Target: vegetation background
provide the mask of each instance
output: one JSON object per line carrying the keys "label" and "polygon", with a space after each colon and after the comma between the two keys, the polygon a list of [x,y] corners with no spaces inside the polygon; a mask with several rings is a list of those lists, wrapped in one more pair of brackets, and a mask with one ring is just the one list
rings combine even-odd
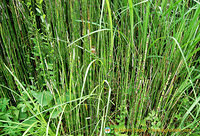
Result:
{"label": "vegetation background", "polygon": [[[50,135],[54,136],[65,135],[125,135],[189,135],[196,136],[200,135],[200,97],[199,93],[200,87],[200,28],[200,2],[196,0],[111,0],[9,0],[0,0],[0,91],[0,135]],[[134,129],[145,130],[141,132],[115,132],[114,129]],[[168,129],[172,131],[148,131],[150,129]],[[105,134],[105,127],[111,127],[111,133]]]}

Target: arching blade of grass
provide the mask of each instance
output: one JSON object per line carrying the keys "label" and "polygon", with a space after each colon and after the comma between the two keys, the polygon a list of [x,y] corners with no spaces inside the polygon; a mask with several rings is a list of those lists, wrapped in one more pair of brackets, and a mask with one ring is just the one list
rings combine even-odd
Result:
{"label": "arching blade of grass", "polygon": [[179,128],[182,128],[182,126],[187,117],[191,112],[198,103],[199,105],[200,97],[199,97],[197,98],[196,98],[194,102],[187,111],[183,117],[183,118],[180,124]]}
{"label": "arching blade of grass", "polygon": [[195,94],[195,98],[196,96],[196,95],[192,81],[189,68],[188,67],[188,63],[187,65],[186,59],[182,50],[179,44],[175,38],[173,37],[171,37],[176,43],[180,51],[182,56],[187,69],[189,76],[190,79],[189,80],[192,86],[194,94]]}

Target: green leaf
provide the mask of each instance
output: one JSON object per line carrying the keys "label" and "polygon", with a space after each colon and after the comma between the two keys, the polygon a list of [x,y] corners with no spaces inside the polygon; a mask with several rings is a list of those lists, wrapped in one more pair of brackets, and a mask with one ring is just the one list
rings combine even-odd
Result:
{"label": "green leaf", "polygon": [[21,112],[26,112],[26,108],[27,109],[25,104],[21,103],[20,102],[17,106],[17,108],[21,109]]}
{"label": "green leaf", "polygon": [[2,112],[6,111],[8,103],[9,103],[9,99],[5,98],[1,98],[0,101],[0,109]]}
{"label": "green leaf", "polygon": [[4,113],[0,112],[0,119],[3,120],[10,121],[10,117],[11,118],[13,117],[9,114],[11,113]]}
{"label": "green leaf", "polygon": [[10,107],[12,114],[12,116],[13,114],[15,118],[18,119],[19,115],[19,111],[20,112],[16,107],[12,106]]}
{"label": "green leaf", "polygon": [[32,124],[38,120],[34,117],[32,118],[30,118],[30,119],[23,122],[23,123],[31,125]]}
{"label": "green leaf", "polygon": [[62,111],[62,110],[63,109],[59,108],[52,113],[52,118],[57,118],[60,114]]}
{"label": "green leaf", "polygon": [[23,120],[27,118],[28,116],[26,112],[20,112],[19,115],[19,120]]}
{"label": "green leaf", "polygon": [[37,100],[38,102],[42,107],[48,105],[50,103],[53,98],[53,97],[51,93],[46,91],[40,92],[31,91],[33,95]]}

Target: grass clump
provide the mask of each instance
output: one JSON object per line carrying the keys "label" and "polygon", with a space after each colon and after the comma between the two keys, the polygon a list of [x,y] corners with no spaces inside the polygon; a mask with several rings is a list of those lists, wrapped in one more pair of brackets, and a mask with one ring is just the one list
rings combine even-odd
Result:
{"label": "grass clump", "polygon": [[[16,0],[10,1],[2,0],[0,7],[1,11],[0,28],[1,37],[0,43],[0,134],[4,135],[117,135],[200,135],[200,115],[200,102],[199,89],[200,69],[199,65],[200,61],[200,32],[199,27],[200,5],[198,1],[181,0],[175,1],[123,0],[65,0],[47,1],[39,0]],[[111,128],[111,132],[107,133],[107,127]]]}

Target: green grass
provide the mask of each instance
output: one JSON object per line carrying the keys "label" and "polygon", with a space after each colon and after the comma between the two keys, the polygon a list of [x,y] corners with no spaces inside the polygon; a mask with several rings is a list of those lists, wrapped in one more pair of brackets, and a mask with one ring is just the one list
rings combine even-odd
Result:
{"label": "green grass", "polygon": [[[200,2],[196,1],[183,0],[173,1],[161,0],[156,1],[108,0],[57,0],[53,1],[33,0],[16,0],[10,1],[2,0],[0,7],[0,31],[1,35],[0,44],[0,135],[50,135],[54,136],[67,135],[137,135],[190,135],[195,136],[200,135],[200,91],[200,55]],[[106,134],[104,128],[111,127],[111,133]]]}

